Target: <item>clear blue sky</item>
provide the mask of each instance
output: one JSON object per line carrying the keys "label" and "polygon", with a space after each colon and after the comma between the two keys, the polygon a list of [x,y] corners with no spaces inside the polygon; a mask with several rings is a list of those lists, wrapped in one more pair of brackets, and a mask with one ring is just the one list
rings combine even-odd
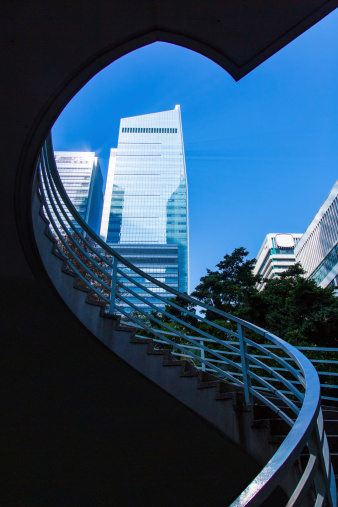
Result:
{"label": "clear blue sky", "polygon": [[190,290],[194,288],[207,268],[213,269],[226,253],[231,253],[235,247],[243,246],[248,249],[251,257],[255,257],[266,234],[270,232],[304,232],[338,177],[338,9],[237,83],[219,65],[196,53],[170,44],[156,43],[133,52],[116,61],[93,78],[66,107],[53,128],[54,150],[92,150],[99,156],[104,175],[107,170],[109,150],[117,145],[120,118],[173,109],[176,104],[181,104],[189,193],[190,237]]}

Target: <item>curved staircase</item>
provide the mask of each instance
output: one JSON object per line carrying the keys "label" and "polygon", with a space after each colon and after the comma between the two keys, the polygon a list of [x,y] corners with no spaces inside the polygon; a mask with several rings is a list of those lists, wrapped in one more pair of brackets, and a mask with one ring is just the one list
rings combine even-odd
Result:
{"label": "curved staircase", "polygon": [[[104,295],[98,300],[96,286],[84,286],[84,278],[60,248],[60,244],[55,238],[56,222],[51,214],[50,207],[57,213],[61,202],[67,202],[67,210],[85,228],[64,194],[60,182],[56,180],[56,191],[52,188],[57,177],[53,165],[50,139],[43,149],[39,164],[40,180],[33,198],[32,214],[37,245],[46,270],[53,284],[65,303],[87,329],[117,356],[154,385],[194,413],[219,432],[229,445],[235,445],[236,453],[232,447],[231,455],[236,457],[233,463],[244,462],[240,490],[227,481],[228,499],[226,505],[240,506],[277,505],[336,505],[336,496],[334,480],[324,432],[321,426],[322,416],[319,403],[319,382],[312,366],[304,356],[277,338],[243,321],[232,318],[238,326],[238,334],[217,324],[217,329],[238,338],[239,349],[228,344],[230,352],[241,357],[241,363],[234,363],[209,345],[202,345],[198,356],[194,346],[199,344],[193,335],[182,335],[182,331],[177,331],[176,335],[185,338],[192,349],[173,340],[172,332],[149,327],[149,323],[128,313],[114,301],[115,313],[106,312],[109,301]],[[271,360],[286,363],[281,356],[267,352],[261,340],[253,345],[252,336],[245,337],[244,329],[258,333],[265,338],[279,344],[300,369],[290,366],[287,372],[303,383],[304,394],[267,364],[271,364]],[[290,398],[261,379],[263,391],[257,387],[258,376],[250,368],[251,360],[290,388]],[[325,421],[332,449],[336,451],[336,424]],[[255,345],[260,352],[265,352],[270,363],[255,359],[246,349]],[[211,361],[212,351],[216,358],[224,357],[224,364],[233,368],[223,369]],[[210,334],[199,327],[200,332],[205,341],[210,341]],[[233,373],[234,364],[241,372],[241,381]],[[125,295],[113,294],[126,304]],[[205,366],[214,369],[213,373],[205,371]],[[333,410],[326,414],[337,419]],[[124,260],[114,252],[110,251],[120,261]],[[55,197],[57,206],[50,204]],[[264,392],[271,387],[272,394]],[[52,234],[49,221],[53,221]],[[215,342],[228,343],[215,338]],[[311,396],[308,392],[310,384],[312,388]],[[189,326],[196,333],[196,326]],[[99,238],[92,236],[98,244]],[[114,271],[110,276],[114,280]],[[224,314],[228,320],[232,317]]]}

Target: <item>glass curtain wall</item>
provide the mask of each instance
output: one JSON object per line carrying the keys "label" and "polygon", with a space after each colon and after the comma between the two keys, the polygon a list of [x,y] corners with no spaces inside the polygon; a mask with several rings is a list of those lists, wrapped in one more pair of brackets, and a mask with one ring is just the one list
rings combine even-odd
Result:
{"label": "glass curtain wall", "polygon": [[[176,106],[174,110],[121,119],[117,151],[111,159],[107,181],[111,181],[106,190],[104,209],[109,208],[109,220],[107,210],[101,224],[101,235],[109,245],[118,250],[140,268],[161,281],[169,284],[183,292],[188,292],[189,275],[188,266],[188,193],[180,106]],[[113,186],[111,184],[113,172]]]}
{"label": "glass curtain wall", "polygon": [[98,159],[93,152],[71,152],[55,151],[54,154],[56,165],[63,185],[72,203],[83,220],[97,233],[99,228],[101,216],[103,200],[102,192],[103,180],[102,174]]}

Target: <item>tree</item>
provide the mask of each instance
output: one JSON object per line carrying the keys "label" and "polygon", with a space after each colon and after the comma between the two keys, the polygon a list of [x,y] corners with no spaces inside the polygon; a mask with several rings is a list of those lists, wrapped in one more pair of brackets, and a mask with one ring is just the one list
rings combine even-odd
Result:
{"label": "tree", "polygon": [[165,311],[170,314],[189,324],[194,326],[198,326],[198,319],[195,317],[186,313],[184,310],[186,310],[190,312],[195,313],[195,308],[194,304],[187,300],[179,296],[170,299],[171,302],[181,307],[182,311],[168,304],[165,308]]}
{"label": "tree", "polygon": [[[304,277],[304,271],[300,265],[296,264],[280,274],[279,277],[264,280],[265,288],[260,292],[255,288],[256,282],[261,281],[261,277],[253,275],[252,271],[256,261],[246,259],[248,253],[244,247],[234,249],[231,255],[226,254],[215,271],[207,270],[207,275],[202,278],[192,295],[201,301],[264,328],[291,343],[297,345],[338,346],[338,299],[334,294],[334,288],[322,288],[317,286],[315,281]],[[220,316],[209,310],[205,312],[207,319],[221,324]]]}
{"label": "tree", "polygon": [[[248,253],[245,248],[241,247],[235,249],[231,255],[226,254],[221,262],[216,266],[219,270],[215,271],[207,270],[207,275],[202,277],[192,296],[205,303],[230,314],[247,318],[249,308],[247,303],[257,292],[255,285],[261,278],[257,276],[254,276],[252,271],[256,262],[255,259],[247,260]],[[216,316],[214,312],[207,310],[205,313],[207,319],[211,320],[215,320]]]}
{"label": "tree", "polygon": [[[185,323],[189,324],[198,328],[199,324],[198,319],[192,315],[185,313],[188,311],[195,314],[195,306],[184,298],[178,296],[169,299],[170,302],[179,306],[182,309],[177,309],[170,304],[166,304],[165,311],[170,316],[162,314],[162,311],[152,311],[150,314],[151,316],[156,318],[162,323],[166,324],[173,328],[173,330],[177,330],[182,332],[187,335],[194,334],[194,331],[187,327]],[[162,325],[155,322],[150,322],[152,329],[162,329]],[[172,340],[178,343],[182,342],[181,338],[177,340],[176,338]],[[173,319],[177,318],[184,322],[184,324],[182,324]],[[175,318],[171,318],[172,315]]]}
{"label": "tree", "polygon": [[265,288],[260,292],[251,296],[248,302],[249,312],[254,323],[268,330],[287,341],[296,345],[338,346],[338,299],[334,294],[334,288],[320,288],[315,281],[304,277],[305,272],[300,264],[296,264],[275,278],[265,281]]}

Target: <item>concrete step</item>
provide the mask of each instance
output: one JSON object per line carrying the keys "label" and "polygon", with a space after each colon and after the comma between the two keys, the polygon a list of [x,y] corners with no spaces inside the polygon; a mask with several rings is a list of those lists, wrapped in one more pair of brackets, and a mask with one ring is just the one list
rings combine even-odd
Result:
{"label": "concrete step", "polygon": [[271,435],[268,440],[270,444],[271,443],[280,445],[284,440],[286,436],[287,435]]}
{"label": "concrete step", "polygon": [[209,373],[201,371],[199,371],[198,379],[199,381],[198,385],[198,389],[211,388],[216,386],[219,381],[215,376]]}
{"label": "concrete step", "polygon": [[274,436],[280,435],[284,437],[288,434],[291,428],[290,427],[283,419],[279,418],[280,419],[275,418],[271,419],[270,418],[270,423],[271,435]]}
{"label": "concrete step", "polygon": [[324,421],[324,425],[327,435],[337,435],[338,433],[338,420],[330,419],[325,419],[325,417],[323,413]]}
{"label": "concrete step", "polygon": [[[280,419],[280,415],[279,415],[270,408],[268,406],[264,405],[256,404],[257,405],[253,405],[253,416],[254,420],[271,419]],[[293,419],[295,419],[295,415],[293,411],[288,407],[281,407],[281,410],[288,416]]]}
{"label": "concrete step", "polygon": [[182,363],[182,367],[180,372],[180,376],[183,377],[198,377],[199,373],[199,372],[191,362],[186,360],[182,360],[181,363]]}
{"label": "concrete step", "polygon": [[327,435],[328,442],[329,448],[331,453],[338,453],[338,436],[336,435]]}
{"label": "concrete step", "polygon": [[331,451],[331,460],[332,464],[335,474],[337,474],[338,470],[338,453],[332,453]]}
{"label": "concrete step", "polygon": [[337,421],[338,419],[338,411],[334,409],[328,408],[322,408],[323,416],[323,417],[325,421],[329,420],[333,420]]}

